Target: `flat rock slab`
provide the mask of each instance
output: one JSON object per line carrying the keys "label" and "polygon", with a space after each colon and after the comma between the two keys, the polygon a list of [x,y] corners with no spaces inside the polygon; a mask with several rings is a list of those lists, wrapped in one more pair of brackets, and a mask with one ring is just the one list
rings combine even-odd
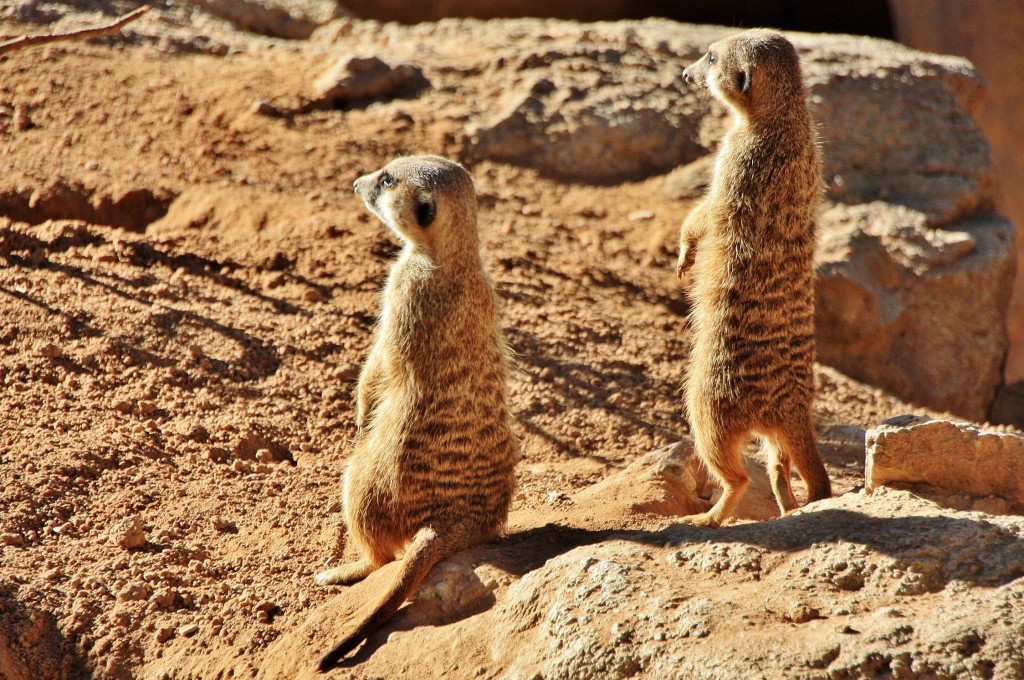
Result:
{"label": "flat rock slab", "polygon": [[1016,506],[1024,506],[1024,436],[984,430],[966,423],[909,416],[890,420],[878,427],[868,430],[866,436],[867,453],[865,481],[868,491],[890,483],[925,484],[945,490],[979,496],[999,496]]}

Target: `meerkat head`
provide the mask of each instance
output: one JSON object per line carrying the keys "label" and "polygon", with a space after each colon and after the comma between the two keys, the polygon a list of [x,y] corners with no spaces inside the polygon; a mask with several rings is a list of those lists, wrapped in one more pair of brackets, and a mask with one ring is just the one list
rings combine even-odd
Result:
{"label": "meerkat head", "polygon": [[781,108],[791,104],[794,96],[804,97],[804,92],[799,57],[792,43],[779,33],[762,29],[754,29],[713,43],[702,58],[684,70],[683,79],[705,89],[744,118],[753,119],[779,114]]}
{"label": "meerkat head", "polygon": [[426,251],[435,257],[468,248],[478,249],[476,226],[476,195],[470,175],[459,163],[437,156],[419,155],[396,158],[376,172],[359,177],[354,183],[354,190],[363,200],[368,209],[409,246]]}

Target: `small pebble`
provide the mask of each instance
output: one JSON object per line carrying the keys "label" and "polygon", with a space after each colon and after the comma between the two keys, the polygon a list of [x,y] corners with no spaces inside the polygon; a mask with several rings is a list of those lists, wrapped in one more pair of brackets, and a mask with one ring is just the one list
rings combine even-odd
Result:
{"label": "small pebble", "polygon": [[15,130],[20,131],[24,131],[33,127],[33,123],[25,107],[21,106],[16,106],[14,110],[13,123]]}
{"label": "small pebble", "polygon": [[37,349],[37,354],[43,357],[53,359],[60,358],[63,353],[60,347],[52,343],[46,343]]}
{"label": "small pebble", "polygon": [[656,216],[651,210],[637,210],[630,212],[627,216],[628,221],[647,221],[652,219]]}
{"label": "small pebble", "polygon": [[114,528],[113,537],[117,544],[123,548],[129,550],[143,548],[146,544],[146,536],[140,519],[135,514],[124,519]]}
{"label": "small pebble", "polygon": [[24,545],[25,541],[23,537],[19,534],[11,532],[0,534],[0,540],[4,545],[17,547]]}

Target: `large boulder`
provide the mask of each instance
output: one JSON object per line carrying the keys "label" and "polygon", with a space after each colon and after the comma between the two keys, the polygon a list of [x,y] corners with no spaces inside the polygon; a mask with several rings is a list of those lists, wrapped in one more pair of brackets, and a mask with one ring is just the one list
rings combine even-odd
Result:
{"label": "large boulder", "polygon": [[495,109],[468,126],[473,156],[532,166],[556,178],[602,184],[638,179],[668,171],[680,163],[694,160],[706,153],[698,137],[704,107],[681,79],[682,69],[700,54],[696,45],[672,44],[669,39],[646,27],[610,33],[599,28],[564,31],[553,40],[520,54],[510,64],[502,83],[503,92]]}
{"label": "large boulder", "polygon": [[[1024,148],[1019,141],[1024,119],[1024,81],[1019,76],[1019,66],[1024,60],[1024,42],[1020,39],[1024,26],[1024,4],[1016,0],[990,0],[986,2],[964,3],[959,0],[890,0],[896,34],[900,41],[920,50],[968,56],[990,88],[975,115],[986,137],[991,143],[1002,189],[1000,209],[1017,224],[1024,222],[1024,193],[1016,189],[1024,183]],[[1024,276],[1018,276],[1008,315],[1008,332],[1010,343],[1005,370],[1006,381],[1011,383],[1024,380]],[[1001,422],[1015,422],[1024,426],[1024,400],[1006,404],[998,416]],[[1024,271],[1024,239],[1017,244],[1017,271]]]}
{"label": "large boulder", "polygon": [[818,260],[820,274],[817,289],[817,328],[820,360],[860,380],[883,387],[909,401],[983,422],[1001,380],[1002,361],[1006,351],[1005,314],[1014,273],[1013,251],[1014,227],[1009,221],[990,215],[975,216],[944,228],[931,228],[925,213],[878,201],[864,205],[830,205],[822,214],[823,235]]}

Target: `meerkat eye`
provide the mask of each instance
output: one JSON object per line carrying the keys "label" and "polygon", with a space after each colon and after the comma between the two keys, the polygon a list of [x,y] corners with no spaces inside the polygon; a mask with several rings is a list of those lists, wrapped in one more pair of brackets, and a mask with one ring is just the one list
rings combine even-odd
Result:
{"label": "meerkat eye", "polygon": [[716,63],[717,59],[717,56],[713,53],[709,52],[708,55],[708,64],[712,64]]}
{"label": "meerkat eye", "polygon": [[384,173],[379,180],[379,184],[384,187],[389,188],[395,186],[395,178],[388,173]]}

